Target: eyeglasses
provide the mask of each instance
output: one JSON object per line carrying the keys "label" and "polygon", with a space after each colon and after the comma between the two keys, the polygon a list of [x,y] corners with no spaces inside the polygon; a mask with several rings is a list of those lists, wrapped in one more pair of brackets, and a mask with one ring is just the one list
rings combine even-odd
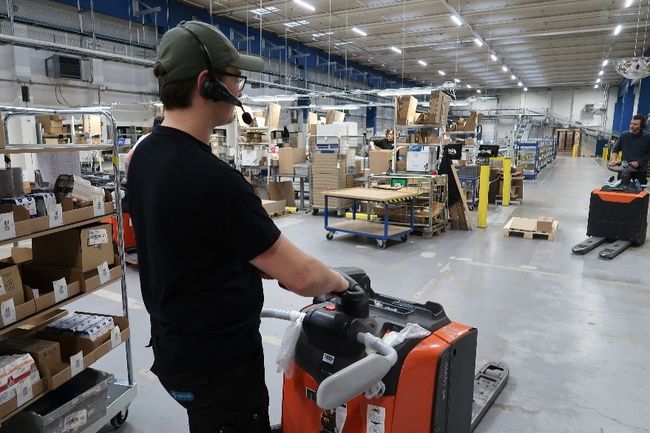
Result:
{"label": "eyeglasses", "polygon": [[239,75],[235,74],[224,71],[220,71],[216,74],[229,76],[237,78],[236,83],[239,91],[241,92],[244,88],[246,84],[247,80],[247,76]]}

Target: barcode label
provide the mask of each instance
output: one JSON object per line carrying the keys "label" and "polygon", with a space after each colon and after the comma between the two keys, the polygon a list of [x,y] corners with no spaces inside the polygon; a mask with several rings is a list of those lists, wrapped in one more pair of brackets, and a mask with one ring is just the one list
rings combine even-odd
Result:
{"label": "barcode label", "polygon": [[106,229],[91,229],[89,231],[88,246],[92,246],[104,244],[108,243],[108,234]]}
{"label": "barcode label", "polygon": [[75,431],[87,423],[87,411],[88,410],[84,409],[79,411],[71,413],[64,418],[63,432]]}

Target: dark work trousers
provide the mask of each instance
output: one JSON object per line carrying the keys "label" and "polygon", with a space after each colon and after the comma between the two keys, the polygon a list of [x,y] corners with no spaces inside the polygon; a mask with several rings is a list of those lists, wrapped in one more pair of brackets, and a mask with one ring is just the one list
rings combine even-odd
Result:
{"label": "dark work trousers", "polygon": [[[631,173],[631,180],[638,179],[640,184],[642,185],[646,185],[647,183],[647,171],[639,171]],[[621,179],[622,172],[621,174],[619,171],[617,178]]]}
{"label": "dark work trousers", "polygon": [[263,354],[261,350],[250,362],[243,362],[228,370],[203,371],[203,370],[179,372],[168,374],[157,374],[162,385],[173,398],[187,410],[190,433],[270,433],[268,410],[268,393],[265,383]]}

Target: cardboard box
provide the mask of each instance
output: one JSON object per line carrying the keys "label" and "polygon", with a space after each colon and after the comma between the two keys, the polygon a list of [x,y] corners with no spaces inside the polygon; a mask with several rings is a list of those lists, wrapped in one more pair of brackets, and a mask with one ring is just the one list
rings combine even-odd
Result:
{"label": "cardboard box", "polygon": [[31,224],[30,220],[31,216],[28,209],[22,206],[8,204],[0,205],[0,214],[7,213],[13,213],[15,227],[16,237],[25,236],[31,234]]}
{"label": "cardboard box", "polygon": [[294,164],[300,164],[306,162],[306,154],[304,148],[279,148],[279,174],[294,174]]}
{"label": "cardboard box", "polygon": [[58,116],[39,116],[37,119],[42,126],[45,133],[52,134],[59,134],[63,133],[63,123],[62,119]]}
{"label": "cardboard box", "polygon": [[540,216],[537,220],[537,231],[547,233],[551,233],[553,228],[553,218],[549,217],[544,217]]}
{"label": "cardboard box", "polygon": [[60,347],[59,343],[51,341],[38,339],[29,337],[13,337],[0,342],[0,354],[8,355],[15,354],[30,354],[35,361],[42,377],[47,379],[48,373],[62,369],[62,361]]}
{"label": "cardboard box", "polygon": [[7,266],[3,264],[0,269],[0,277],[4,285],[5,293],[0,294],[0,303],[10,299],[13,299],[15,307],[25,302],[25,298],[23,288],[23,284],[19,270],[18,265],[11,265]]}
{"label": "cardboard box", "polygon": [[75,228],[40,237],[33,239],[33,263],[42,265],[72,267],[79,268],[83,273],[94,270],[105,261],[111,266],[114,262],[112,228],[110,224],[99,224],[80,228]]}
{"label": "cardboard box", "polygon": [[369,151],[369,170],[370,174],[375,174],[384,173],[391,170],[392,158],[393,150],[375,150],[373,151]]}
{"label": "cardboard box", "polygon": [[476,130],[478,115],[476,111],[471,111],[469,119],[465,122],[463,126],[463,130],[466,131],[471,132]]}
{"label": "cardboard box", "polygon": [[[12,398],[0,405],[0,418],[3,418],[9,415],[13,412],[17,410],[19,406],[18,407],[17,397],[14,395]],[[45,388],[45,381],[42,379],[32,382],[32,396],[34,397],[38,396],[44,392]],[[29,380],[28,378],[24,380]]]}
{"label": "cardboard box", "polygon": [[[34,301],[36,311],[42,311],[56,304],[53,282],[62,278],[66,279],[68,295],[66,299],[72,298],[80,293],[81,289],[81,282],[84,279],[80,272],[75,273],[73,268],[54,266],[37,265],[29,263],[20,266],[25,288],[25,298]],[[39,297],[34,296],[32,289],[38,289]]]}
{"label": "cardboard box", "polygon": [[2,263],[12,265],[16,265],[28,262],[32,260],[32,249],[25,247],[11,247],[11,256],[2,259]]}
{"label": "cardboard box", "polygon": [[276,215],[284,212],[286,205],[286,200],[275,200],[277,201],[269,200],[262,200],[262,205],[270,217],[271,216]]}
{"label": "cardboard box", "polygon": [[[31,315],[35,314],[35,305],[33,301],[28,300],[23,303],[18,305],[15,305],[15,309],[16,321],[17,322]],[[0,327],[3,327],[11,325],[11,323],[4,324],[4,320],[0,314],[0,316]]]}
{"label": "cardboard box", "polygon": [[326,114],[326,124],[331,124],[339,122],[343,122],[345,118],[345,113],[343,112],[338,111],[334,110],[329,110]]}
{"label": "cardboard box", "polygon": [[396,123],[399,125],[406,125],[414,123],[416,114],[416,110],[418,101],[415,97],[406,95],[397,97],[397,110]]}
{"label": "cardboard box", "polygon": [[268,187],[268,196],[270,200],[275,201],[285,201],[287,207],[295,207],[295,194],[292,181],[283,181],[281,182],[269,182]]}
{"label": "cardboard box", "polygon": [[425,147],[423,151],[407,151],[406,171],[411,171],[426,172],[430,170],[430,152],[427,150],[430,149]]}
{"label": "cardboard box", "polygon": [[278,129],[279,125],[281,106],[278,104],[273,103],[269,103],[266,109],[265,116],[265,121],[266,127],[273,129]]}
{"label": "cardboard box", "polygon": [[101,130],[101,116],[97,115],[83,115],[83,131],[87,133],[92,136],[95,135],[100,135],[102,131]]}
{"label": "cardboard box", "polygon": [[429,120],[431,124],[442,125],[446,125],[447,123],[448,114],[452,98],[448,95],[440,90],[436,90],[431,93],[429,104]]}

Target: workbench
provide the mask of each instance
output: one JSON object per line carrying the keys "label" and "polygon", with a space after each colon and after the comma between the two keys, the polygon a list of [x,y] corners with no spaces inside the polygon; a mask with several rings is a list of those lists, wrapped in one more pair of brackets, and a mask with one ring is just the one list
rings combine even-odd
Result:
{"label": "workbench", "polygon": [[[355,187],[351,188],[324,191],[325,210],[324,219],[324,227],[327,232],[326,237],[330,241],[336,232],[346,233],[376,239],[379,248],[384,249],[387,245],[387,241],[399,239],[406,241],[414,226],[414,213],[413,200],[423,192],[417,188],[384,189]],[[352,220],[329,225],[328,202],[329,197],[334,198],[352,199],[353,203],[352,208]],[[357,201],[375,202],[384,206],[383,224],[370,221],[370,213],[368,213],[368,220],[364,221],[356,219]],[[400,203],[411,200],[410,213],[410,221],[408,227],[393,225],[389,224],[389,205],[396,203]]]}

